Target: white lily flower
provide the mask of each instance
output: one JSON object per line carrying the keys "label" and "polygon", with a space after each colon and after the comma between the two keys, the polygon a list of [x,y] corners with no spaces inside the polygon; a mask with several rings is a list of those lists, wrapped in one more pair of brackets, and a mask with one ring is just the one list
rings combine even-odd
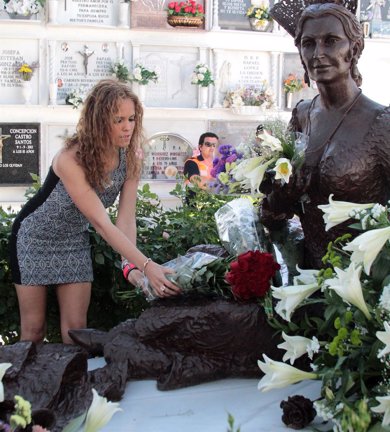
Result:
{"label": "white lily flower", "polygon": [[382,426],[386,426],[390,424],[390,396],[385,396],[383,397],[376,397],[377,401],[381,404],[379,405],[371,408],[372,411],[376,413],[383,413]]}
{"label": "white lily flower", "polygon": [[372,263],[373,263],[380,251],[388,240],[390,240],[390,226],[385,228],[375,229],[367,231],[360,235],[342,248],[345,250],[352,251],[351,261],[352,261],[358,264],[363,263],[365,273],[369,275]]}
{"label": "white lily flower", "polygon": [[319,289],[318,283],[311,283],[313,284],[301,285],[296,285],[281,287],[272,287],[272,293],[273,297],[280,300],[275,307],[275,311],[284,319],[289,322],[291,321],[291,316],[292,314],[300,303]]}
{"label": "white lily flower", "polygon": [[296,266],[297,272],[298,270],[299,275],[293,277],[293,284],[296,285],[303,285],[312,284],[317,282],[317,277],[319,273],[319,270],[311,269],[300,269],[299,266]]}
{"label": "white lily flower", "polygon": [[84,432],[96,432],[106,425],[110,420],[114,413],[118,411],[123,411],[119,407],[119,403],[107,402],[107,399],[99,395],[95,389],[92,389],[93,395],[93,400],[91,405],[87,413],[86,420],[84,428]]}
{"label": "white lily flower", "polygon": [[5,374],[6,370],[12,366],[12,364],[10,363],[0,363],[0,403],[4,401],[4,388],[2,382],[2,380]]}
{"label": "white lily flower", "polygon": [[376,204],[371,203],[369,204],[360,204],[333,200],[334,193],[329,196],[329,204],[323,205],[318,205],[318,208],[324,212],[323,218],[326,225],[325,230],[327,231],[331,228],[351,218],[350,214],[352,210],[361,210],[371,208]]}
{"label": "white lily flower", "polygon": [[273,389],[285,387],[303,380],[312,379],[317,379],[317,374],[300,370],[294,367],[281,362],[274,361],[263,354],[264,363],[259,360],[258,365],[259,367],[265,374],[258,384],[258,389],[264,392]]}
{"label": "white lily flower", "polygon": [[307,353],[308,347],[312,344],[312,340],[308,338],[300,336],[289,336],[282,332],[282,336],[285,342],[282,343],[276,346],[279,347],[277,348],[287,350],[283,357],[283,361],[285,362],[289,360],[291,365],[293,365],[296,359]]}
{"label": "white lily flower", "polygon": [[245,160],[232,169],[231,173],[236,180],[242,183],[243,186],[248,188],[250,187],[252,193],[258,192],[259,187],[262,181],[266,171],[269,165],[274,162],[274,158],[262,164],[263,158],[261,157],[255,157]]}
{"label": "white lily flower", "polygon": [[274,169],[272,169],[276,172],[275,179],[276,180],[281,179],[285,181],[285,183],[289,183],[289,179],[292,174],[292,166],[289,159],[285,158],[279,158],[276,162]]}
{"label": "white lily flower", "polygon": [[265,130],[259,136],[262,140],[262,145],[265,146],[269,147],[272,151],[276,151],[278,152],[283,150],[283,148],[280,140],[270,134]]}
{"label": "white lily flower", "polygon": [[331,289],[332,289],[346,302],[354,305],[363,312],[367,319],[370,319],[371,317],[364,299],[360,279],[362,268],[361,266],[356,267],[356,263],[352,262],[346,270],[335,267],[335,271],[337,276],[331,279],[326,279],[324,283]]}
{"label": "white lily flower", "polygon": [[390,326],[388,322],[384,322],[385,331],[378,331],[376,332],[376,336],[379,340],[385,344],[385,346],[378,354],[378,358],[379,358],[389,353],[390,353]]}

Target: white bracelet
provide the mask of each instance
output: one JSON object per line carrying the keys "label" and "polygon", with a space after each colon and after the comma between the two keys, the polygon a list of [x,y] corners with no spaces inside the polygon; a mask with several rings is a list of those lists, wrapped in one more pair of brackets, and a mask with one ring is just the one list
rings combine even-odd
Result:
{"label": "white bracelet", "polygon": [[145,272],[146,268],[150,261],[151,263],[152,259],[150,257],[144,262],[143,267],[143,274],[145,274]]}

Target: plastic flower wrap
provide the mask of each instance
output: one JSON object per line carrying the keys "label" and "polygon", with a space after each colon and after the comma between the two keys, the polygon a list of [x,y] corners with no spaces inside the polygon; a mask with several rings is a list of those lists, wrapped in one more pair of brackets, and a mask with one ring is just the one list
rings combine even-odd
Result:
{"label": "plastic flower wrap", "polygon": [[253,205],[248,198],[238,198],[224,205],[216,212],[215,217],[218,231],[221,242],[225,249],[233,256],[237,256],[248,251],[261,250],[259,239],[256,228],[256,223],[257,217],[255,213]]}
{"label": "plastic flower wrap", "polygon": [[[286,351],[282,360],[292,363],[299,357],[309,357],[315,378],[321,381],[321,388],[314,406],[318,416],[329,422],[326,430],[363,432],[378,430],[389,430],[390,422],[390,207],[379,204],[352,203],[335,200],[331,193],[328,205],[319,206],[324,212],[324,222],[333,226],[351,220],[351,233],[358,233],[353,240],[351,234],[346,234],[330,243],[323,258],[324,267],[320,270],[300,270],[301,274],[294,279],[294,286],[272,287],[273,296],[276,301],[275,311],[282,319],[273,316],[270,324],[283,331],[284,343],[277,346]],[[265,375],[260,382],[260,389],[277,388],[276,372],[281,376],[283,371],[298,380],[314,378],[297,371],[285,369],[285,365],[267,359],[272,368],[264,369]],[[288,385],[288,379],[279,381],[284,385]]]}

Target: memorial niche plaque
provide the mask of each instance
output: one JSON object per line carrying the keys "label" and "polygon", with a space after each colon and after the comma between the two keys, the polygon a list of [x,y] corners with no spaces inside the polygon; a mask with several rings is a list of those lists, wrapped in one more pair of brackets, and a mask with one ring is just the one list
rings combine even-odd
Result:
{"label": "memorial niche plaque", "polygon": [[61,24],[91,26],[116,26],[118,21],[119,0],[58,0],[57,23]]}
{"label": "memorial niche plaque", "polygon": [[117,52],[115,43],[101,42],[89,42],[59,41],[56,45],[56,53],[55,78],[57,85],[57,99],[58,103],[65,103],[66,96],[72,91],[78,90],[84,96],[99,80],[112,77],[110,70],[112,64],[117,61]]}
{"label": "memorial niche plaque", "polygon": [[219,0],[218,5],[218,22],[219,26],[223,29],[242,30],[251,30],[248,18],[246,15],[247,10],[251,5],[251,0]]}
{"label": "memorial niche plaque", "polygon": [[142,180],[175,180],[178,173],[179,174],[183,174],[184,164],[185,160],[191,156],[193,152],[190,143],[180,136],[172,133],[158,133],[149,139],[148,143],[145,149],[144,164],[142,174]]}
{"label": "memorial niche plaque", "polygon": [[28,185],[33,183],[30,173],[39,175],[39,154],[40,132],[40,124],[34,123],[0,123],[0,185]]}

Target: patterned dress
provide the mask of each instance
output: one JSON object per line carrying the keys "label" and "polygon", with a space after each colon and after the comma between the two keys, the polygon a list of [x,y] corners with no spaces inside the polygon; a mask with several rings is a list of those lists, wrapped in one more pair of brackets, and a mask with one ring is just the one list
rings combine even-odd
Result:
{"label": "patterned dress", "polygon": [[[82,282],[91,282],[93,278],[90,241],[88,229],[89,225],[88,221],[75,205],[66,190],[60,178],[56,175],[51,167],[44,183],[35,196],[25,204],[13,224],[10,243],[10,258],[13,281],[18,284],[29,285],[46,285]],[[111,184],[102,192],[96,191],[105,208],[111,206],[115,201],[126,179],[126,155],[125,150],[121,148],[119,166],[111,173]]]}

